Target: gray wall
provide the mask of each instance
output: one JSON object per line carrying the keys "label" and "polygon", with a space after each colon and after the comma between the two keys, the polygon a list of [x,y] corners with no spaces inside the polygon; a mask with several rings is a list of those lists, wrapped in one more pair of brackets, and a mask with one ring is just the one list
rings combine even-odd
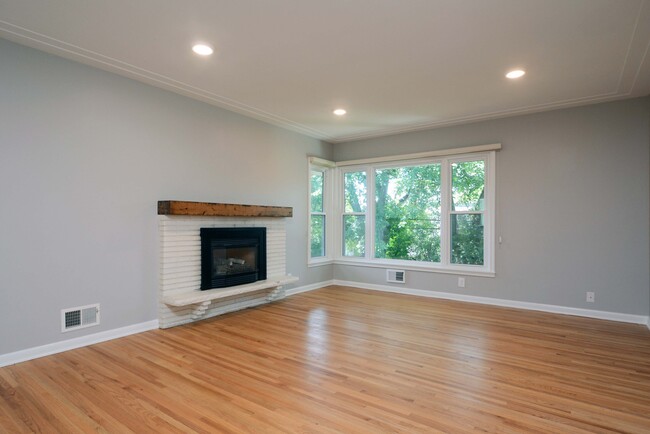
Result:
{"label": "gray wall", "polygon": [[[169,199],[294,206],[294,217],[287,220],[287,271],[301,277],[300,285],[332,279],[332,267],[306,268],[307,203],[306,154],[331,158],[331,145],[115,75],[14,44],[0,39],[0,354],[156,319],[158,274],[156,201]],[[60,309],[101,302],[103,322],[98,327],[60,334]]]}
{"label": "gray wall", "polygon": [[[0,40],[0,354],[155,319],[158,277],[156,201],[163,199],[196,200],[294,206],[294,218],[288,220],[288,272],[301,277],[300,286],[332,279],[332,266],[306,268],[306,153],[341,160],[500,142],[505,148],[497,154],[497,233],[505,240],[496,253],[497,278],[468,277],[464,291],[456,287],[456,275],[409,272],[409,287],[645,315],[650,307],[649,254],[649,186],[650,100],[646,98],[418,132],[344,144],[331,145],[121,77]],[[102,303],[102,325],[61,335],[59,309],[97,302]],[[336,265],[333,276],[339,279],[384,284],[384,270]],[[584,302],[586,290],[596,291],[596,304]]]}
{"label": "gray wall", "polygon": [[[334,157],[336,161],[502,142],[503,149],[497,153],[497,185],[496,236],[503,236],[503,244],[496,247],[496,278],[467,277],[465,290],[457,287],[457,276],[417,272],[408,272],[408,286],[413,288],[641,315],[649,314],[649,144],[650,98],[636,99],[483,122],[334,145]],[[385,284],[385,270],[335,265],[335,279]],[[594,304],[585,302],[585,291],[594,291],[596,300]]]}

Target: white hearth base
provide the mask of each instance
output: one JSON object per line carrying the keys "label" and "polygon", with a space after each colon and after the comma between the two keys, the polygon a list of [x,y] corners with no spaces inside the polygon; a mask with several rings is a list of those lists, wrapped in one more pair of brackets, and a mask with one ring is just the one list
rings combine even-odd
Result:
{"label": "white hearth base", "polygon": [[[285,294],[284,285],[296,282],[299,278],[286,275],[286,239],[285,218],[226,217],[172,216],[163,215],[159,217],[160,245],[159,328],[167,328],[255,306],[284,298]],[[200,291],[201,270],[200,231],[201,227],[265,227],[267,231],[267,280],[234,287]]]}

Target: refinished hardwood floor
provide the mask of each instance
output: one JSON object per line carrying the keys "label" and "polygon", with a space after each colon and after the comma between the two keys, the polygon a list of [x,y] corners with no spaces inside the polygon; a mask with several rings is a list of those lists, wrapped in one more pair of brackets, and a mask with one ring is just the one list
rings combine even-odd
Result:
{"label": "refinished hardwood floor", "polygon": [[147,332],[0,369],[0,433],[39,432],[52,433],[97,432],[307,433],[538,432],[562,433],[585,432],[650,432],[650,332],[645,326],[336,287],[331,287],[294,296],[276,303],[171,329]]}

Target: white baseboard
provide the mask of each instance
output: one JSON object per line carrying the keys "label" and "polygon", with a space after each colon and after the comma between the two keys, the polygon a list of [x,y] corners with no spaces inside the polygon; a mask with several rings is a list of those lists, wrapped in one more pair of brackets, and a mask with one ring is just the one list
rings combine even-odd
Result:
{"label": "white baseboard", "polygon": [[329,281],[324,281],[298,287],[289,289],[286,290],[286,295],[289,296],[305,292],[322,288],[327,286],[334,285],[334,280],[327,280]]}
{"label": "white baseboard", "polygon": [[[432,291],[359,282],[337,280],[333,279],[286,290],[287,297],[293,295],[333,285],[346,286],[386,292],[452,300],[482,304],[531,310],[609,320],[629,323],[644,324],[650,329],[650,316],[637,315],[560,306],[526,302]],[[58,342],[0,355],[0,367],[6,366],[98,343],[159,328],[158,319],[137,324]]]}
{"label": "white baseboard", "polygon": [[145,322],[110,330],[62,341],[5,354],[0,355],[0,367],[6,366],[29,360],[38,358],[82,347],[126,336],[158,328],[158,320],[153,320]]}
{"label": "white baseboard", "polygon": [[411,295],[460,301],[505,307],[539,311],[608,320],[622,322],[640,324],[647,324],[650,329],[650,317],[646,316],[604,311],[568,307],[528,302],[524,302],[460,294],[432,291],[385,285],[370,284],[361,282],[334,280],[335,285],[347,286],[365,289]]}
{"label": "white baseboard", "polygon": [[650,330],[650,316],[649,316],[646,324],[648,329]]}

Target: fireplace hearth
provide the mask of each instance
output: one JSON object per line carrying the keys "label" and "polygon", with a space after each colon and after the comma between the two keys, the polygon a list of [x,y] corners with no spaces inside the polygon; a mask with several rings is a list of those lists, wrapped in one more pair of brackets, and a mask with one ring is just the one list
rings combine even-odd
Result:
{"label": "fireplace hearth", "polygon": [[266,279],[266,228],[200,228],[201,242],[201,290],[227,287],[244,284]]}

